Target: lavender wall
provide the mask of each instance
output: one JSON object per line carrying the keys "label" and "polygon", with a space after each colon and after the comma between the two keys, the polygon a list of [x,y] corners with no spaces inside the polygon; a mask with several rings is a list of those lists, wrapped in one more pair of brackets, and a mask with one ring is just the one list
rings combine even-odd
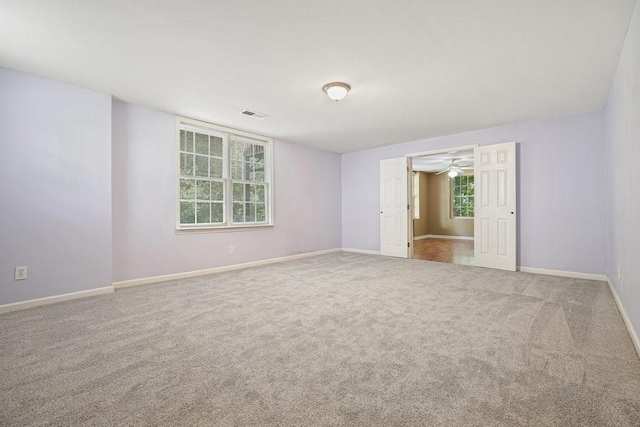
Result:
{"label": "lavender wall", "polygon": [[[640,261],[638,263],[640,235],[640,149],[640,5],[636,5],[604,113],[605,123],[604,132],[607,191],[606,203],[607,213],[607,273],[636,331],[640,333]],[[618,268],[621,274],[618,278]]]}
{"label": "lavender wall", "polygon": [[[339,155],[281,141],[274,142],[276,227],[238,232],[176,233],[174,228],[175,116],[113,100],[109,95],[0,68],[0,195],[4,209],[0,235],[0,304],[108,286],[111,282],[215,267],[339,247],[379,250],[379,160],[426,150],[472,144],[490,144],[514,140],[518,142],[518,172],[519,265],[600,274],[608,272],[638,326],[638,280],[640,273],[633,259],[633,245],[638,239],[638,178],[639,148],[638,15],[637,9],[605,112],[608,196],[609,257],[605,268],[605,238],[603,116],[601,112],[537,121]],[[13,282],[14,266],[29,265],[29,280]],[[622,279],[615,281],[617,266],[621,265]],[[233,245],[237,251],[232,256],[227,249]]]}
{"label": "lavender wall", "polygon": [[[175,135],[176,117],[172,115],[117,101],[113,103],[113,261],[114,281],[120,281],[216,267],[341,247],[341,172],[339,155],[281,141],[274,141],[274,176],[275,226],[270,228],[231,232],[175,233]],[[235,254],[229,254],[229,246],[235,246]]]}
{"label": "lavender wall", "polygon": [[[0,194],[2,218],[0,222],[0,305],[37,298],[92,289],[111,285],[111,109],[111,96],[26,74],[0,68]],[[28,280],[13,281],[14,266],[28,265]]]}
{"label": "lavender wall", "polygon": [[443,137],[434,138],[344,154],[342,160],[343,247],[379,251],[379,160],[387,158],[400,157],[410,153],[474,144],[484,145],[512,141],[517,141],[518,177],[518,265],[522,266],[596,274],[605,274],[604,185],[602,111],[578,115],[523,123]]}

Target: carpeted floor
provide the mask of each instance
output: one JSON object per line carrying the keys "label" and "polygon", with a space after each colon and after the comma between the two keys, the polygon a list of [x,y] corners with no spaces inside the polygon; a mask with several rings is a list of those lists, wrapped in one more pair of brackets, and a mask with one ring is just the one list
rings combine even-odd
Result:
{"label": "carpeted floor", "polygon": [[112,294],[0,315],[0,425],[185,425],[324,426],[475,425],[640,426],[640,363],[608,287],[604,283],[348,253],[337,253],[205,277],[125,289]]}

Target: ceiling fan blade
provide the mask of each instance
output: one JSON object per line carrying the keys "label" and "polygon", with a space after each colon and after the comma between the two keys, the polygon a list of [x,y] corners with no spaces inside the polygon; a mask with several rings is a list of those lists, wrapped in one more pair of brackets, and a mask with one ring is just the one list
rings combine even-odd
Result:
{"label": "ceiling fan blade", "polygon": [[448,172],[449,169],[444,169],[446,170],[443,170],[439,172],[435,173],[435,175],[438,175],[443,173]]}

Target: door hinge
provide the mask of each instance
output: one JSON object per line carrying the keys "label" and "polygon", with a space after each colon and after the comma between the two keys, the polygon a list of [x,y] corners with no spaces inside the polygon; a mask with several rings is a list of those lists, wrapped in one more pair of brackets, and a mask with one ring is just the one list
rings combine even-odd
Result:
{"label": "door hinge", "polygon": [[407,207],[408,211],[410,209],[410,205],[408,203]]}
{"label": "door hinge", "polygon": [[408,242],[407,245],[408,249],[410,246],[410,242]]}

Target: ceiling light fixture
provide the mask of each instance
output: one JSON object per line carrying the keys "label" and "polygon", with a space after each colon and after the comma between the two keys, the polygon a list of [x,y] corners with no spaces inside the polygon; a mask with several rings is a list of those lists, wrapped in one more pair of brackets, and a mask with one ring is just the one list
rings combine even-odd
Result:
{"label": "ceiling light fixture", "polygon": [[348,84],[341,82],[334,82],[326,84],[323,88],[323,91],[333,100],[337,102],[343,99],[347,94],[351,88]]}
{"label": "ceiling light fixture", "polygon": [[448,172],[448,176],[451,178],[454,178],[458,176],[458,171],[454,169],[452,169]]}

